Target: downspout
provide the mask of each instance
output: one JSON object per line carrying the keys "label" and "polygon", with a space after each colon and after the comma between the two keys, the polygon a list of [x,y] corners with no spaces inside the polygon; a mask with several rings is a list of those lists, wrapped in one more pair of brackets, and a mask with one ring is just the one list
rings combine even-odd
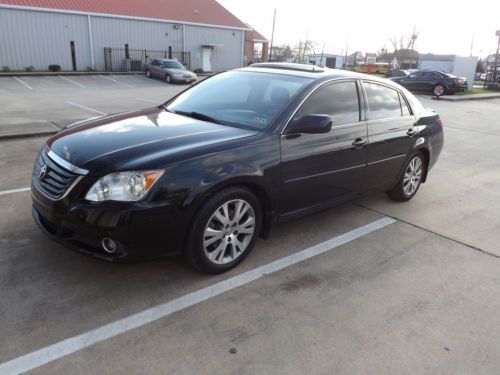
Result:
{"label": "downspout", "polygon": [[88,25],[89,43],[90,48],[91,64],[91,68],[95,70],[95,64],[93,46],[92,28],[91,25],[91,16],[89,15],[87,15],[88,21]]}
{"label": "downspout", "polygon": [[241,30],[242,36],[242,46],[241,63],[241,67],[244,67],[245,63],[244,59],[245,51],[245,36],[246,32],[245,30]]}

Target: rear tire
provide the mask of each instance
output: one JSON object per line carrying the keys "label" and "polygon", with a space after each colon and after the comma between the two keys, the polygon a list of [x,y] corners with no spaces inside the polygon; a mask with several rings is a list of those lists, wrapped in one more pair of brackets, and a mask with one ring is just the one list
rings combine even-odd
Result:
{"label": "rear tire", "polygon": [[444,95],[446,92],[446,90],[444,86],[440,84],[438,84],[434,86],[433,91],[434,95],[438,97]]}
{"label": "rear tire", "polygon": [[421,184],[423,176],[425,176],[426,168],[425,159],[422,153],[416,152],[405,165],[402,176],[396,185],[392,189],[387,192],[388,196],[393,200],[402,202],[410,200],[417,192]]}
{"label": "rear tire", "polygon": [[231,187],[221,191],[208,200],[196,214],[188,238],[184,254],[188,263],[201,272],[213,274],[223,273],[235,267],[245,259],[252,249],[260,233],[263,215],[260,203],[256,196],[249,190],[243,187]]}

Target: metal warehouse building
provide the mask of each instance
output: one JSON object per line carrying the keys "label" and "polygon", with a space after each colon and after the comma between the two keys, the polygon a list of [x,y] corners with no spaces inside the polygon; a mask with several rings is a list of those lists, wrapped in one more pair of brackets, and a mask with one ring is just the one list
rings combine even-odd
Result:
{"label": "metal warehouse building", "polygon": [[7,66],[12,70],[23,70],[31,66],[38,70],[47,70],[49,65],[56,64],[66,71],[81,71],[93,69],[101,71],[127,71],[142,70],[142,63],[151,58],[175,58],[186,63],[192,69],[201,69],[205,71],[221,71],[242,66],[253,60],[253,56],[246,56],[244,51],[253,51],[253,45],[249,46],[254,40],[264,44],[267,54],[267,40],[245,37],[255,32],[214,0],[27,0],[0,0],[0,67]]}

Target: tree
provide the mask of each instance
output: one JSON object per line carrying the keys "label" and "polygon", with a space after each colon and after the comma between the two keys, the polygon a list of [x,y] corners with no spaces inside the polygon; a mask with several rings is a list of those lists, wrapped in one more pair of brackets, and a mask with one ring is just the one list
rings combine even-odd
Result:
{"label": "tree", "polygon": [[[398,65],[397,68],[411,68],[416,67],[416,60],[418,60],[418,52],[415,51],[415,44],[418,37],[419,33],[416,29],[415,25],[411,33],[402,35],[398,37],[390,37],[389,39],[394,49],[393,55],[396,59]],[[415,66],[413,66],[413,62],[415,62]]]}
{"label": "tree", "polygon": [[481,58],[479,58],[477,62],[476,68],[476,72],[479,73],[484,73],[486,69],[485,68],[485,63],[483,59]]}

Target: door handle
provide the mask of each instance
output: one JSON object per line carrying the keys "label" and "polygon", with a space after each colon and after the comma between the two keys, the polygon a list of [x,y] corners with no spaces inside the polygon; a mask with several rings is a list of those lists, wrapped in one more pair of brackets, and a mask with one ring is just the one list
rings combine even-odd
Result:
{"label": "door handle", "polygon": [[356,148],[362,148],[367,142],[368,141],[361,139],[363,138],[357,138],[356,140],[352,142],[352,145]]}
{"label": "door handle", "polygon": [[417,135],[417,131],[413,129],[409,129],[406,134],[411,137],[413,137],[416,133]]}

